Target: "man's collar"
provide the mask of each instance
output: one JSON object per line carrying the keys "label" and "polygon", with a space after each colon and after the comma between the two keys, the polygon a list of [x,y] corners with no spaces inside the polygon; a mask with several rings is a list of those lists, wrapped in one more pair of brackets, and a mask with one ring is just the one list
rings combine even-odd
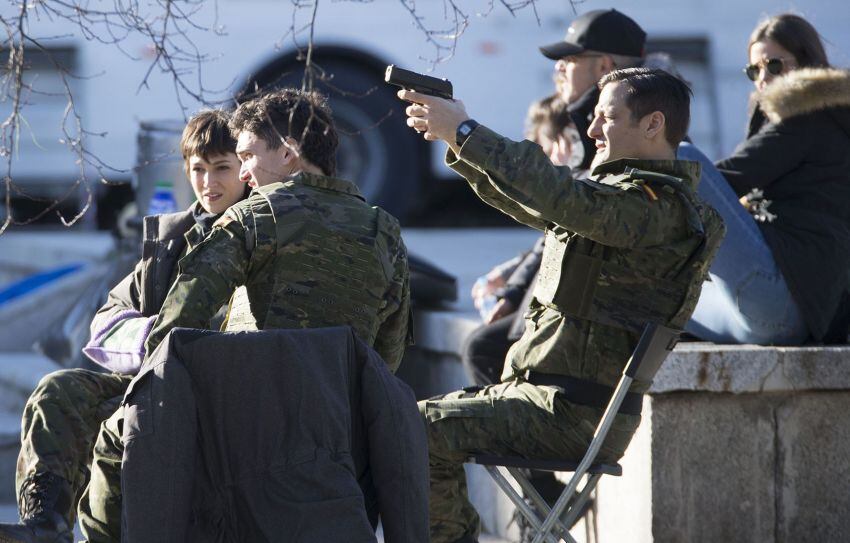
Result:
{"label": "man's collar", "polygon": [[630,168],[668,175],[682,179],[691,190],[696,190],[700,177],[701,165],[697,161],[677,160],[659,160],[624,158],[601,163],[591,171],[591,178],[612,174],[623,174]]}
{"label": "man's collar", "polygon": [[594,85],[589,89],[580,97],[572,103],[568,104],[568,112],[582,112],[587,111],[592,112],[598,102],[600,91],[596,85]]}
{"label": "man's collar", "polygon": [[358,198],[365,201],[365,199],[355,184],[349,181],[339,178],[318,174],[303,172],[299,172],[283,181],[284,184],[299,184],[347,194]]}

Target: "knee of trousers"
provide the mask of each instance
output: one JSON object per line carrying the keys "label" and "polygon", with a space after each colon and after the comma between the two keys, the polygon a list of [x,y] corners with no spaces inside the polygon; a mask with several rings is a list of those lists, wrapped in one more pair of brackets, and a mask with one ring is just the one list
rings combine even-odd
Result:
{"label": "knee of trousers", "polygon": [[41,379],[36,387],[30,395],[28,401],[28,405],[37,404],[46,400],[54,400],[67,397],[71,392],[78,392],[78,377],[73,369],[65,369],[52,372]]}

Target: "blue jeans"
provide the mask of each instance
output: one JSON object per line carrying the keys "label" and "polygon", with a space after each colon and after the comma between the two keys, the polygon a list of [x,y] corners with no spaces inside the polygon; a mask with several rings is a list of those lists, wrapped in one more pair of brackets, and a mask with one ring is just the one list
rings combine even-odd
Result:
{"label": "blue jeans", "polygon": [[686,331],[699,338],[717,343],[739,343],[793,345],[802,343],[809,335],[808,329],[768,246],[756,222],[739,202],[738,197],[712,162],[692,144],[682,143],[678,150],[678,159],[697,161],[703,166],[698,192],[701,199],[716,209],[726,224],[726,235],[710,268],[710,280],[704,283],[701,295],[693,315],[685,327]]}

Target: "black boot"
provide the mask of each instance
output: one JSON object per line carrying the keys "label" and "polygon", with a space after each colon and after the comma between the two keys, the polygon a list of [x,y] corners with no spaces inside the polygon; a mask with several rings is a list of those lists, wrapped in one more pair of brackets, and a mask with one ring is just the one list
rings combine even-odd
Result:
{"label": "black boot", "polygon": [[25,480],[20,491],[18,506],[21,518],[21,524],[0,524],[0,543],[71,543],[73,539],[72,527],[68,525],[66,517],[72,506],[72,500],[70,484],[62,478],[50,473],[38,473]]}

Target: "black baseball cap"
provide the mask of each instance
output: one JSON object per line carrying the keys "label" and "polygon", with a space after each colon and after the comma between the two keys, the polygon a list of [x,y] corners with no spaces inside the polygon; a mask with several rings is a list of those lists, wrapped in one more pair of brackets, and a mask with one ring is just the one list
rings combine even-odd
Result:
{"label": "black baseball cap", "polygon": [[540,51],[547,57],[554,60],[588,51],[598,52],[643,58],[646,35],[643,29],[632,19],[614,9],[590,11],[573,20],[563,41],[539,47]]}

